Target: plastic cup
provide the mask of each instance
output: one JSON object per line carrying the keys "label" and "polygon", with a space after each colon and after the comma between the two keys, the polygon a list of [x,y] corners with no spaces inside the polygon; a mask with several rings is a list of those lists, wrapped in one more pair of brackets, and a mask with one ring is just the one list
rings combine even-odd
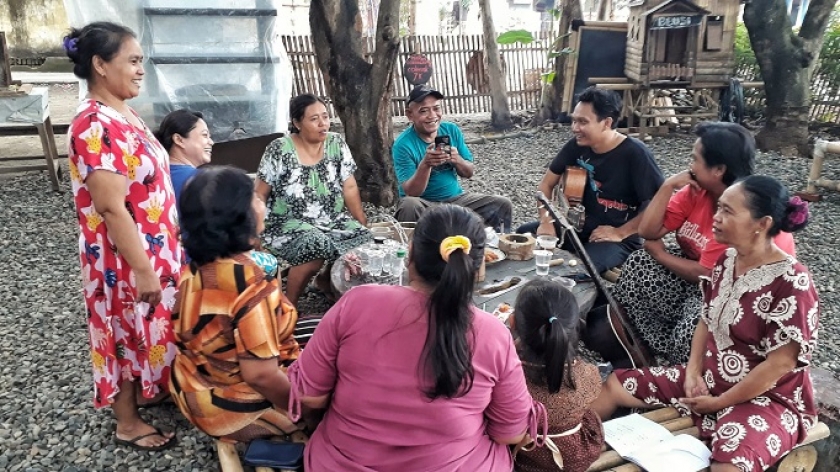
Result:
{"label": "plastic cup", "polygon": [[541,235],[537,237],[537,244],[541,249],[548,250],[552,250],[556,247],[558,242],[558,238],[554,236],[546,235]]}
{"label": "plastic cup", "polygon": [[369,250],[363,248],[359,248],[356,252],[358,256],[360,268],[363,273],[368,273],[370,269],[370,259]]}
{"label": "plastic cup", "polygon": [[379,236],[386,238],[390,238],[392,233],[391,228],[383,226],[375,226],[370,228],[371,233],[374,237]]}
{"label": "plastic cup", "polygon": [[549,271],[549,264],[553,256],[553,252],[548,250],[534,250],[533,253],[536,266],[536,274],[539,276],[544,276],[548,275]]}
{"label": "plastic cup", "polygon": [[383,266],[384,255],[382,251],[378,250],[370,250],[368,254],[369,256],[369,260],[368,273],[373,276],[380,276],[382,272]]}

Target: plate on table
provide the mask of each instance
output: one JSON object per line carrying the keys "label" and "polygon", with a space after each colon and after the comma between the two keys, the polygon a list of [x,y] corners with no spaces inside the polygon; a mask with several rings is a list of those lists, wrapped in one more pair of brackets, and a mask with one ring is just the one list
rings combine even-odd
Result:
{"label": "plate on table", "polygon": [[506,259],[506,254],[502,251],[496,248],[490,247],[486,247],[485,250],[484,260],[486,265],[490,265]]}

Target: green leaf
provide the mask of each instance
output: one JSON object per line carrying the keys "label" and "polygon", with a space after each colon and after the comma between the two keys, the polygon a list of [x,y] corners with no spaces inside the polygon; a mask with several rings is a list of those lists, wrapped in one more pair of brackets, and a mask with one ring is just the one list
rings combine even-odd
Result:
{"label": "green leaf", "polygon": [[314,190],[317,190],[320,182],[320,180],[316,170],[311,170],[309,176],[308,187]]}
{"label": "green leaf", "polygon": [[497,38],[497,44],[509,44],[518,43],[527,44],[531,43],[535,40],[532,33],[528,31],[524,30],[512,30],[500,34]]}
{"label": "green leaf", "polygon": [[556,73],[555,71],[545,73],[541,74],[542,81],[547,84],[552,83],[553,83],[554,79],[555,79]]}
{"label": "green leaf", "polygon": [[288,205],[287,201],[283,198],[278,198],[275,203],[273,210],[273,214],[274,213],[281,216],[286,214],[288,210]]}

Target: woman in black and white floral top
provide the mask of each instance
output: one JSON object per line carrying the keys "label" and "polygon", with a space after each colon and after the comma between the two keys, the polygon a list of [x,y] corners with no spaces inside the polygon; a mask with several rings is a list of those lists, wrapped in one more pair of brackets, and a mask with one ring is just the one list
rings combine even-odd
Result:
{"label": "woman in black and white floral top", "polygon": [[286,295],[294,305],[313,276],[323,269],[316,279],[316,286],[326,294],[330,293],[329,266],[343,254],[371,239],[357,184],[353,174],[357,167],[347,145],[339,134],[329,132],[330,122],[325,103],[311,94],[303,94],[292,99],[290,107],[292,121],[291,134],[273,141],[266,149],[258,170],[256,192],[266,203],[268,211],[264,236],[264,248],[291,264],[286,287]]}

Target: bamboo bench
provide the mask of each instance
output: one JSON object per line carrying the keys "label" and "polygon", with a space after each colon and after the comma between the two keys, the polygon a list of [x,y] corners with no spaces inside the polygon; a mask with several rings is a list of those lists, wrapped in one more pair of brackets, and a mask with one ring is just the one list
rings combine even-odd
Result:
{"label": "bamboo bench", "polygon": [[[221,472],[244,472],[244,470],[235,444],[228,442],[216,439],[215,444],[220,465]],[[256,472],[294,472],[298,469],[276,469],[269,467],[255,467]],[[305,436],[298,432],[291,434],[291,442],[300,442],[305,443],[309,440]]]}
{"label": "bamboo bench", "polygon": [[811,166],[806,189],[796,194],[802,198],[812,202],[822,200],[817,188],[823,188],[836,191],[840,191],[840,180],[833,180],[822,177],[823,165],[826,154],[840,154],[840,141],[832,141],[818,140],[814,143],[813,152],[813,160]]}
{"label": "bamboo bench", "polygon": [[[817,459],[817,452],[812,443],[828,437],[830,433],[828,426],[824,423],[820,422],[810,430],[804,441],[784,457],[777,465],[777,472],[810,472],[814,469]],[[699,431],[691,417],[682,417],[672,406],[643,413],[643,416],[662,425],[674,434],[689,434],[698,438]],[[589,468],[586,472],[642,472],[641,468],[634,464],[627,461],[614,451],[605,445],[600,456]],[[709,472],[707,467],[703,472]]]}

